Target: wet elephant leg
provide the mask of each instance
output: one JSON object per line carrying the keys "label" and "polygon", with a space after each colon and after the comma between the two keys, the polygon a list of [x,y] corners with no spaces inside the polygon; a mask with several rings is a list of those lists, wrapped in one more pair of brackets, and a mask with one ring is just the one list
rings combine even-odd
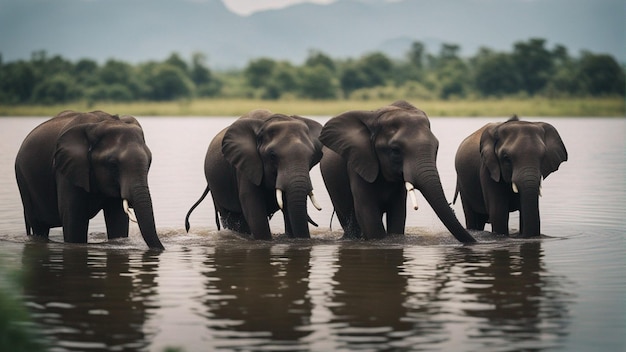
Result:
{"label": "wet elephant leg", "polygon": [[393,198],[391,206],[387,212],[387,234],[405,234],[405,229],[407,208],[406,203],[406,194],[403,187],[391,198]]}
{"label": "wet elephant leg", "polygon": [[466,201],[462,199],[462,205],[466,223],[466,229],[478,230],[483,231],[486,224],[488,220],[488,215],[479,213],[475,211],[471,205]]}
{"label": "wet elephant leg", "polygon": [[62,221],[64,241],[72,243],[87,243],[87,235],[89,219],[88,195],[86,191],[74,185],[63,177],[57,177],[58,198],[59,212]]}
{"label": "wet elephant leg", "polygon": [[267,240],[271,239],[271,233],[269,225],[269,221],[267,215],[266,202],[261,191],[255,186],[249,182],[240,180],[239,185],[239,196],[244,217],[250,228],[250,232],[255,239],[263,239]]}
{"label": "wet elephant leg", "polygon": [[121,199],[108,199],[103,203],[103,208],[108,239],[127,237],[129,232],[129,219],[125,212],[124,212]]}
{"label": "wet elephant leg", "polygon": [[387,233],[383,225],[382,218],[383,211],[377,200],[376,185],[368,183],[357,176],[352,178],[351,186],[353,197],[356,219],[361,229],[361,233],[365,239],[377,239],[384,238]]}

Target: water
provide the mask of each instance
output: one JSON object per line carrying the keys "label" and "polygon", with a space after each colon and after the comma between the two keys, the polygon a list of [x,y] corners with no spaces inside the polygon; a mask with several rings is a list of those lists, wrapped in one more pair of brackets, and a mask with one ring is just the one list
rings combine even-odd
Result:
{"label": "water", "polygon": [[[171,346],[187,351],[228,350],[308,350],[321,351],[362,350],[403,350],[511,351],[515,350],[622,351],[626,348],[626,284],[625,261],[626,196],[625,119],[542,119],[559,129],[571,159],[545,181],[540,201],[544,238],[527,240],[501,238],[486,232],[475,233],[481,244],[465,247],[453,240],[422,197],[420,211],[408,211],[407,234],[373,242],[341,241],[337,219],[330,225],[332,207],[317,167],[312,170],[313,186],[324,211],[309,210],[320,227],[312,230],[312,240],[290,240],[281,235],[283,218],[278,213],[270,224],[276,235],[272,242],[255,242],[226,230],[217,231],[212,203],[207,199],[191,216],[191,232],[184,233],[184,214],[204,190],[203,158],[210,139],[234,118],[191,118],[139,118],[154,158],[149,178],[160,238],[168,250],[159,254],[148,251],[134,224],[129,238],[107,242],[103,220],[100,215],[90,223],[89,245],[63,244],[60,229],[52,230],[49,244],[25,237],[22,210],[13,170],[14,157],[24,136],[45,118],[0,118],[0,252],[1,274],[19,269],[23,274],[21,295],[33,319],[32,324],[52,351],[162,351]],[[455,181],[453,157],[460,140],[485,123],[502,119],[464,118],[431,118],[433,131],[440,141],[438,163],[446,195],[452,200]],[[457,203],[453,208],[462,220],[462,207]],[[517,228],[517,216],[511,217],[511,228]]]}

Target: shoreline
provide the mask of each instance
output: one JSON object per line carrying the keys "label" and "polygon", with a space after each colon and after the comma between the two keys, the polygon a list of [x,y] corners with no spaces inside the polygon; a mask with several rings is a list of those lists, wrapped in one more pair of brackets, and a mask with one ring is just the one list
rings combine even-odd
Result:
{"label": "shoreline", "polygon": [[[0,116],[53,116],[64,110],[90,111],[101,110],[114,114],[127,114],[137,116],[240,116],[249,111],[262,108],[289,115],[316,116],[334,116],[349,110],[374,110],[391,103],[395,99],[353,100],[273,100],[214,98],[159,102],[102,102],[90,104],[82,101],[51,105],[0,105]],[[626,103],[624,98],[612,97],[608,98],[557,98],[553,99],[543,98],[510,98],[475,100],[471,99],[455,100],[433,100],[405,99],[427,113],[429,117],[508,117],[516,114],[521,117],[624,117],[626,113]]]}

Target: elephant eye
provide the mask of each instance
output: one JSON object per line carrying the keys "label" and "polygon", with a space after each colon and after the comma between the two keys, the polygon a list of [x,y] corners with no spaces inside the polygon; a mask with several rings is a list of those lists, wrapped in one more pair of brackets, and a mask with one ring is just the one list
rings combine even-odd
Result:
{"label": "elephant eye", "polygon": [[401,161],[402,153],[401,149],[399,147],[395,146],[394,146],[389,149],[390,157],[393,161],[397,162]]}
{"label": "elephant eye", "polygon": [[274,150],[270,150],[269,153],[269,155],[271,162],[276,163],[278,159],[278,157],[275,151]]}

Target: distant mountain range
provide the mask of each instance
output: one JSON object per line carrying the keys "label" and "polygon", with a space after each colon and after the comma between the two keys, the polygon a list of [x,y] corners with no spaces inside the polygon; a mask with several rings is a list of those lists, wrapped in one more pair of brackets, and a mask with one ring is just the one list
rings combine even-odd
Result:
{"label": "distant mountain range", "polygon": [[233,68],[245,66],[252,58],[267,57],[301,63],[313,49],[321,51],[334,58],[358,57],[367,52],[382,51],[394,58],[403,57],[413,41],[424,42],[429,53],[437,53],[442,43],[459,44],[464,55],[473,55],[480,46],[510,52],[514,42],[527,40],[534,37],[546,38],[549,48],[556,44],[563,44],[574,57],[583,49],[598,53],[608,53],[626,63],[626,7],[623,0],[340,0],[327,5],[301,4],[277,10],[261,11],[245,17],[229,11],[220,0],[0,0],[0,52],[5,62],[20,59],[29,59],[33,51],[44,50],[50,55],[59,54],[68,59],[91,58],[101,62],[111,58],[134,62],[163,59],[175,51],[188,59],[193,51],[207,54],[211,68]]}

